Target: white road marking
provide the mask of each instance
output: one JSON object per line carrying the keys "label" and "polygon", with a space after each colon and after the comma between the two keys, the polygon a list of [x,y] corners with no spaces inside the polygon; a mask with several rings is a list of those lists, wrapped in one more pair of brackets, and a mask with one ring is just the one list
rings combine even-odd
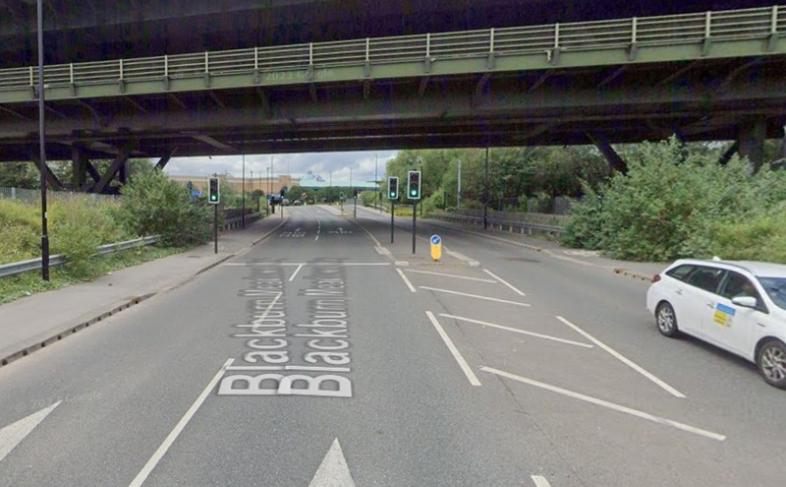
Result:
{"label": "white road marking", "polygon": [[411,269],[408,269],[407,272],[418,273],[423,274],[434,275],[442,277],[452,278],[466,280],[488,283],[497,283],[494,280],[474,277],[457,275],[453,274],[437,272]]}
{"label": "white road marking", "polygon": [[314,240],[316,241],[319,239],[321,228],[321,219],[320,221],[318,217],[317,219],[317,228],[316,235]]}
{"label": "white road marking", "polygon": [[724,441],[726,436],[665,418],[657,416],[638,410],[607,401],[591,396],[575,392],[531,379],[513,374],[489,367],[483,366],[480,370],[513,380],[547,390],[569,397],[580,400],[657,423],[670,426],[688,432],[719,441]]}
{"label": "white road marking", "polygon": [[63,401],[59,401],[47,407],[14,422],[0,429],[0,462],[19,444]]}
{"label": "white road marking", "polygon": [[548,335],[527,331],[506,326],[469,318],[444,313],[440,313],[440,316],[453,319],[495,328],[540,338],[544,339],[586,348],[593,348],[593,345],[560,338]]}
{"label": "white road marking", "polygon": [[512,290],[513,291],[521,296],[526,296],[526,294],[511,284],[492,272],[487,269],[483,269],[484,272],[492,277],[496,280]]}
{"label": "white road marking", "polygon": [[400,268],[396,268],[397,273],[400,275],[406,285],[412,293],[413,293],[417,292],[415,288]]}
{"label": "white road marking", "polygon": [[442,292],[452,294],[459,295],[472,298],[479,299],[508,304],[511,304],[524,307],[531,307],[531,305],[527,303],[524,303],[497,298],[466,293],[450,290],[425,286],[419,286],[419,288],[438,292]]}
{"label": "white road marking", "polygon": [[478,261],[468,257],[458,252],[451,250],[446,246],[443,246],[447,254],[453,257],[466,263],[472,267],[476,267],[480,265]]}
{"label": "white road marking", "polygon": [[469,381],[472,386],[481,386],[481,383],[452,341],[434,315],[431,311],[426,311],[427,316],[448,348],[461,369]]}
{"label": "white road marking", "polygon": [[645,369],[627,358],[604,343],[594,337],[566,319],[560,316],[556,316],[557,319],[600,347],[620,361],[645,377],[669,393],[678,398],[685,398],[686,396]]}
{"label": "white road marking", "polygon": [[390,266],[390,262],[310,262],[249,262],[245,263],[241,262],[231,262],[222,264],[225,266],[300,266]]}
{"label": "white road marking", "polygon": [[287,281],[291,282],[293,281],[298,273],[303,267],[306,264],[300,264],[302,265],[298,265]]}
{"label": "white road marking", "polygon": [[355,483],[351,475],[349,468],[338,439],[336,438],[322,461],[308,487],[355,487]]}
{"label": "white road marking", "polygon": [[226,369],[233,363],[234,359],[228,359],[210,381],[190,407],[146,463],[142,469],[132,481],[128,487],[140,487],[145,481],[191,419],[225,373]]}
{"label": "white road marking", "polygon": [[338,372],[351,372],[350,367],[337,367],[315,366],[307,366],[293,365],[279,366],[273,365],[271,366],[231,366],[226,368],[227,371],[281,371],[285,370],[302,371]]}
{"label": "white road marking", "polygon": [[551,487],[550,483],[548,481],[545,477],[538,475],[532,475],[531,478],[536,487]]}
{"label": "white road marking", "polygon": [[409,266],[409,261],[397,260],[394,262],[397,267],[405,267]]}

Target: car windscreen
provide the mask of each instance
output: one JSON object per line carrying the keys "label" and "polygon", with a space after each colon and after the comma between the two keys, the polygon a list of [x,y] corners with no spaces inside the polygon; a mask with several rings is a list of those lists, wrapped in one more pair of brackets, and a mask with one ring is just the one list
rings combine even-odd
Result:
{"label": "car windscreen", "polygon": [[757,277],[760,283],[774,303],[779,307],[786,310],[786,278],[782,277]]}

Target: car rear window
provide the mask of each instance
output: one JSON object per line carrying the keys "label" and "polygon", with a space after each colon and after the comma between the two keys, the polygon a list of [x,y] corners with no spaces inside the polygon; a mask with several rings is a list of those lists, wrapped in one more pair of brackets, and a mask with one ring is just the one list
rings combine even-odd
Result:
{"label": "car rear window", "polygon": [[688,275],[695,269],[695,265],[689,265],[681,265],[670,270],[666,272],[667,275],[676,279],[683,281],[685,281]]}
{"label": "car rear window", "polygon": [[716,293],[719,285],[726,271],[724,269],[709,267],[697,267],[695,271],[691,273],[688,278],[687,282],[692,285],[713,293]]}

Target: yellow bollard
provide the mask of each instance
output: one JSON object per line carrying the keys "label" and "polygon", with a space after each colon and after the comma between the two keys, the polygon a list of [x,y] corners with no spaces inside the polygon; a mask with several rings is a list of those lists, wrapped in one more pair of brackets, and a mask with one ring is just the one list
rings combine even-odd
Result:
{"label": "yellow bollard", "polygon": [[435,234],[431,236],[430,241],[431,256],[434,261],[438,261],[441,259],[442,251],[442,240],[440,236]]}

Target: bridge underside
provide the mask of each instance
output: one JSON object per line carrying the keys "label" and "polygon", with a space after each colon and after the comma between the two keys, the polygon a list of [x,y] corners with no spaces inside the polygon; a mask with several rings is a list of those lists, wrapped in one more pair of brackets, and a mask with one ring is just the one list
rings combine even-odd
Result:
{"label": "bridge underside", "polygon": [[[640,65],[408,79],[174,93],[147,96],[53,101],[47,103],[47,150],[50,159],[71,159],[76,148],[88,158],[114,157],[126,150],[131,157],[163,157],[173,154],[178,156],[380,149],[585,144],[600,140],[616,143],[660,139],[675,134],[684,140],[738,140],[753,130],[763,136],[780,138],[786,118],[786,94],[782,82],[786,59],[775,57],[650,65]],[[36,104],[0,105],[0,161],[30,160],[37,138]]]}

